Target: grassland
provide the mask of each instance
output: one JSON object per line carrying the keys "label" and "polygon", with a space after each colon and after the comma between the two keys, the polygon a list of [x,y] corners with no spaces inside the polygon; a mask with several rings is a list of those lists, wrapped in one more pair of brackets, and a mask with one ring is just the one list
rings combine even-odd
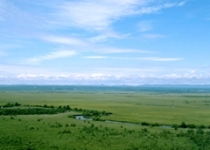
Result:
{"label": "grassland", "polygon": [[111,120],[124,121],[131,122],[140,123],[144,121],[152,123],[169,124],[167,125],[178,124],[182,122],[192,123],[197,125],[201,124],[206,125],[210,125],[210,94],[195,94],[189,93],[179,94],[175,94],[141,93],[101,93],[103,92],[89,93],[84,92],[82,93],[73,92],[59,93],[55,92],[55,93],[28,92],[27,92],[5,92],[0,94],[0,105],[2,105],[9,102],[13,103],[18,102],[22,104],[37,105],[44,105],[44,104],[57,106],[64,105],[69,105],[73,108],[79,108],[95,110],[112,112],[113,115],[105,117],[102,119]]}
{"label": "grassland", "polygon": [[[79,113],[73,111],[51,115],[28,115],[6,116],[0,116],[0,149],[76,149],[111,149],[127,150],[144,149],[187,149],[210,149],[210,134],[209,130],[210,120],[210,93],[161,93],[157,92],[107,91],[93,91],[89,92],[77,91],[27,91],[5,91],[0,91],[0,105],[17,102],[23,105],[52,105],[56,107],[61,106],[68,105],[72,108],[78,108],[101,111],[111,112],[114,114],[107,116],[102,116],[101,119],[106,120],[111,120],[125,122],[129,124],[100,121],[89,121],[77,120],[67,116]],[[187,124],[193,124],[198,127],[192,129],[186,128],[178,128],[178,130],[171,128],[151,127],[150,125],[156,123],[164,125],[180,125],[183,121]],[[149,126],[141,126],[142,121],[150,124]],[[204,129],[197,128],[202,125],[206,128]]]}

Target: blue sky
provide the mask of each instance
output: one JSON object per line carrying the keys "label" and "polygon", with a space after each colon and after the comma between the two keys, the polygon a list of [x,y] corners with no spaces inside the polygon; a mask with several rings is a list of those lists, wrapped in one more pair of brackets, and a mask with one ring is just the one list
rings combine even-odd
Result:
{"label": "blue sky", "polygon": [[39,0],[34,1],[24,0],[0,0],[0,84],[96,84],[119,85],[163,84],[210,84],[210,1],[188,0],[108,0],[103,1],[93,0],[53,0],[49,1]]}

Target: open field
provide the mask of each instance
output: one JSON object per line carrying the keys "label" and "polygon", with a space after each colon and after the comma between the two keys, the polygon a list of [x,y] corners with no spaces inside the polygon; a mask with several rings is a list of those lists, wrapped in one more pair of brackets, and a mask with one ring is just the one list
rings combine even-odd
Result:
{"label": "open field", "polygon": [[[0,149],[89,149],[176,149],[209,149],[210,143],[209,127],[210,125],[210,93],[206,92],[184,92],[180,93],[176,92],[150,92],[126,91],[115,91],[99,90],[83,91],[51,90],[47,91],[39,90],[31,90],[29,91],[25,90],[0,90],[0,106],[5,104],[19,102],[21,106],[28,105],[51,105],[56,107],[68,105],[73,109],[78,108],[101,111],[112,112],[112,115],[99,117],[103,120],[108,120],[121,121],[119,122],[89,121],[77,120],[68,116],[74,114],[78,114],[78,112],[73,111],[51,115],[44,114],[42,115],[24,115],[0,116]],[[186,128],[179,128],[176,130],[166,127],[151,127],[151,125],[157,123],[160,125],[179,125],[183,122],[195,125],[194,129]],[[150,125],[144,126],[140,126],[144,121]],[[120,122],[130,122],[126,124]],[[198,128],[203,125],[202,129]]]}
{"label": "open field", "polygon": [[114,120],[131,122],[140,123],[144,121],[152,123],[171,124],[178,124],[184,121],[184,122],[196,124],[210,125],[210,94],[206,93],[200,93],[196,94],[192,93],[161,93],[150,93],[128,92],[114,93],[116,92],[63,92],[65,93],[53,92],[17,92],[12,91],[8,92],[0,92],[0,105],[7,104],[5,103],[12,102],[10,103],[18,102],[22,104],[37,105],[44,105],[44,104],[57,106],[62,105],[69,105],[73,108],[79,108],[96,110],[112,112],[113,115],[104,117],[103,119],[110,120]]}
{"label": "open field", "polygon": [[[119,149],[119,150],[152,149],[162,150],[175,149],[185,150],[192,149],[199,149],[200,145],[204,147],[208,148],[208,143],[202,143],[203,137],[200,140],[198,144],[192,140],[188,138],[187,130],[183,130],[181,129],[177,131],[170,129],[163,129],[147,127],[143,127],[132,125],[125,125],[110,123],[90,121],[84,121],[73,119],[67,117],[68,114],[60,114],[56,115],[38,115],[28,116],[0,117],[0,132],[1,130],[0,139],[0,149],[4,150],[19,149],[17,150],[28,149],[35,149],[40,150],[53,149],[51,150],[60,149],[80,150],[83,149],[89,150],[96,149],[106,150]],[[202,134],[198,134],[197,131],[190,130],[192,133],[192,137],[203,136]]]}

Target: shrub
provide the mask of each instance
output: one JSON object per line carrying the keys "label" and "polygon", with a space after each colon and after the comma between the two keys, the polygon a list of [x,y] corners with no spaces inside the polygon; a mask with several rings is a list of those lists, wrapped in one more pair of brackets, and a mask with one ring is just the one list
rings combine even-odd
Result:
{"label": "shrub", "polygon": [[15,102],[14,106],[20,106],[22,105],[17,102]]}
{"label": "shrub", "polygon": [[15,105],[16,104],[8,103],[2,106],[5,107],[14,107]]}
{"label": "shrub", "polygon": [[157,123],[155,123],[151,124],[152,127],[157,126],[161,126]]}
{"label": "shrub", "polygon": [[69,126],[73,127],[76,127],[76,124],[72,124]]}
{"label": "shrub", "polygon": [[150,124],[146,122],[142,122],[141,125],[144,126],[149,126]]}
{"label": "shrub", "polygon": [[91,124],[91,127],[94,128],[94,124]]}
{"label": "shrub", "polygon": [[196,128],[203,129],[205,129],[205,126],[204,125],[200,125]]}
{"label": "shrub", "polygon": [[177,130],[179,126],[177,124],[173,124],[172,127],[173,128],[176,130]]}
{"label": "shrub", "polygon": [[45,108],[49,107],[45,104],[42,106]]}
{"label": "shrub", "polygon": [[34,127],[30,127],[30,130],[36,129]]}
{"label": "shrub", "polygon": [[188,127],[185,122],[182,122],[180,126],[179,127],[183,128],[187,128]]}

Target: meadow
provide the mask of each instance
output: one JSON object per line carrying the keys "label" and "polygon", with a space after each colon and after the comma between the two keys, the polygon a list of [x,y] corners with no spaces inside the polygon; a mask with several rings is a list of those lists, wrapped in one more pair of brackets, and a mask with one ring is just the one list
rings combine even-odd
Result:
{"label": "meadow", "polygon": [[[42,106],[43,109],[50,109],[43,106],[52,106],[55,108],[66,106],[70,106],[71,110],[54,114],[4,115],[0,115],[0,149],[73,149],[77,150],[84,149],[110,149],[128,150],[147,149],[181,149],[199,149],[209,149],[210,147],[210,93],[199,89],[193,90],[177,90],[180,88],[159,91],[155,90],[135,90],[126,88],[111,89],[103,87],[102,89],[97,87],[88,89],[88,87],[79,88],[71,87],[71,89],[63,87],[48,87],[36,88],[32,87],[28,88],[24,86],[20,88],[0,87],[0,103],[1,109],[24,109],[29,108],[31,109]],[[113,113],[109,115],[88,116],[100,118],[97,120],[76,120],[73,115],[78,114],[85,115],[83,110]],[[18,106],[5,108],[3,106],[8,103],[13,104],[17,103],[22,105]]]}

